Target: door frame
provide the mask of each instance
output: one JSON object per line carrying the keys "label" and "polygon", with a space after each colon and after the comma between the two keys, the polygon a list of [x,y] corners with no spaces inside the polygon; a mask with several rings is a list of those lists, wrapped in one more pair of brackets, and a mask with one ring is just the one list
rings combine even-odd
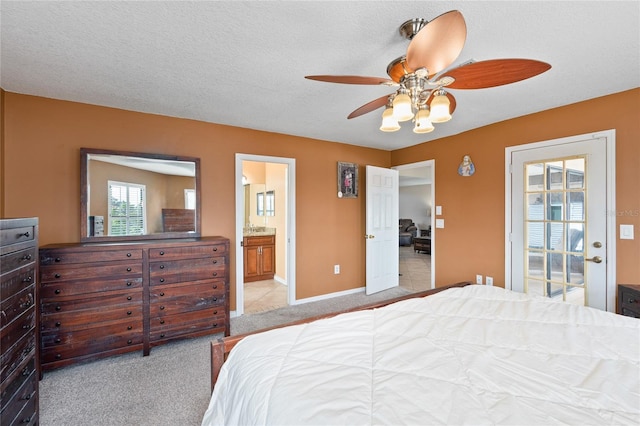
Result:
{"label": "door frame", "polygon": [[543,148],[591,139],[604,138],[606,149],[606,181],[605,185],[606,195],[606,239],[607,243],[606,286],[606,311],[615,312],[616,288],[616,214],[615,216],[616,203],[615,136],[615,129],[602,131],[520,145],[505,147],[505,288],[511,289],[511,267],[512,261],[510,236],[512,224],[512,200],[511,196],[512,188],[511,176],[512,172],[511,159],[514,152]]}
{"label": "door frame", "polygon": [[430,180],[431,178],[431,205],[432,213],[430,217],[431,241],[431,277],[430,288],[435,289],[436,259],[436,249],[435,214],[435,199],[436,189],[435,168],[436,166],[435,159],[433,159],[391,167],[394,169],[399,171],[422,167],[430,167],[431,173]]}
{"label": "door frame", "polygon": [[296,301],[296,242],[295,189],[296,163],[294,158],[278,157],[236,153],[235,158],[235,202],[236,228],[235,237],[236,245],[235,249],[236,259],[236,309],[233,316],[240,316],[244,314],[244,259],[242,243],[243,239],[244,217],[244,186],[242,181],[243,161],[251,161],[269,163],[287,164],[286,191],[286,237],[285,256],[288,305],[293,305]]}

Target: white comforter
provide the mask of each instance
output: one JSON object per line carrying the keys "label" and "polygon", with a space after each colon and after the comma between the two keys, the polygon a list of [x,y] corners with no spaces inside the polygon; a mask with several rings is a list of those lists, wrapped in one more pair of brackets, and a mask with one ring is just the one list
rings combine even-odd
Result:
{"label": "white comforter", "polygon": [[541,298],[533,298],[499,288],[475,285],[447,290],[426,298],[406,300],[380,309],[346,314],[308,324],[279,329],[247,337],[234,348],[222,370],[202,425],[301,425],[500,424],[523,425],[571,424],[640,424],[640,320]]}

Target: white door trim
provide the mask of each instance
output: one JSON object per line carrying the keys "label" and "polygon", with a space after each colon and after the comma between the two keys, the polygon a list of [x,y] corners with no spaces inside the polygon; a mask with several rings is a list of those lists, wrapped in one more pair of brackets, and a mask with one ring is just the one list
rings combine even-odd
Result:
{"label": "white door trim", "polygon": [[615,193],[616,189],[615,150],[615,129],[598,132],[556,139],[509,147],[505,148],[505,288],[511,288],[511,243],[510,236],[512,225],[512,204],[511,193],[512,189],[511,174],[511,159],[514,152],[554,146],[583,140],[604,138],[606,146],[606,203],[607,257],[607,311],[615,312],[616,282],[616,217],[615,213],[616,205]]}
{"label": "white door trim", "polygon": [[431,189],[431,199],[432,213],[430,217],[431,237],[431,253],[430,257],[431,261],[431,277],[430,288],[435,289],[436,257],[436,252],[435,248],[436,244],[435,231],[435,194],[436,190],[435,179],[435,160],[431,159],[414,163],[401,165],[392,167],[392,169],[398,170],[398,171],[421,167],[430,167],[431,173],[430,179]]}
{"label": "white door trim", "polygon": [[286,234],[287,242],[285,249],[286,276],[288,291],[288,304],[293,305],[296,301],[296,247],[295,186],[295,159],[291,158],[278,157],[236,153],[235,158],[235,206],[236,218],[235,235],[236,245],[235,249],[236,267],[236,309],[233,316],[241,316],[244,312],[244,281],[243,248],[240,244],[243,240],[244,216],[244,187],[242,181],[242,175],[243,161],[250,161],[286,164],[288,169],[286,185],[287,189],[286,210]]}

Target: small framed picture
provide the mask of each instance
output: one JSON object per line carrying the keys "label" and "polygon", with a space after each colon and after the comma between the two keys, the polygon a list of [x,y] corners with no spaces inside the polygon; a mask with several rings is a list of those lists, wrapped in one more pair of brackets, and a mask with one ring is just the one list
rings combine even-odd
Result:
{"label": "small framed picture", "polygon": [[338,162],[337,172],[338,192],[338,198],[358,198],[358,165],[354,163]]}

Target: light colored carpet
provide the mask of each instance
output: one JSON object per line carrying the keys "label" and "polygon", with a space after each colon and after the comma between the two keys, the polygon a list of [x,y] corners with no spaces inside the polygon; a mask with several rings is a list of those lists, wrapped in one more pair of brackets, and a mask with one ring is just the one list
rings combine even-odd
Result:
{"label": "light colored carpet", "polygon": [[[40,384],[40,425],[45,426],[80,426],[96,425],[101,426],[122,425],[177,426],[200,425],[210,397],[210,342],[220,335],[212,335],[172,343],[152,349],[150,356],[143,357],[140,352],[132,353],[47,372]],[[309,317],[393,298],[410,292],[402,288],[398,287],[369,296],[359,293],[306,304],[285,307],[272,311],[232,318],[231,323],[231,334],[239,334]]]}

